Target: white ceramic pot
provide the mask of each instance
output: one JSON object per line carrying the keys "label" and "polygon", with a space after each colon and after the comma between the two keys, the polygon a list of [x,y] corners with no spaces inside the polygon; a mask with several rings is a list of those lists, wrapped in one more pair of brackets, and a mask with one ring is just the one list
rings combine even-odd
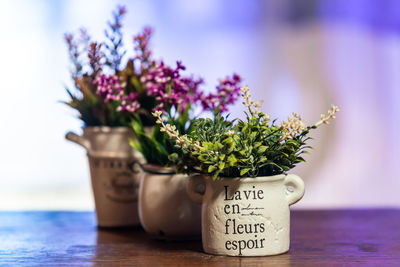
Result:
{"label": "white ceramic pot", "polygon": [[112,227],[135,226],[139,225],[138,209],[137,205],[139,181],[142,172],[140,168],[136,167],[132,173],[131,168],[132,163],[136,161],[144,161],[143,156],[129,145],[129,139],[134,137],[132,130],[127,127],[103,127],[87,127],[83,129],[83,135],[79,136],[71,132],[67,133],[65,138],[82,146],[87,150],[93,191],[94,195],[98,225],[102,227]]}
{"label": "white ceramic pot", "polygon": [[188,175],[176,174],[173,169],[148,164],[144,166],[145,171],[140,181],[139,196],[139,215],[141,223],[146,232],[155,237],[165,239],[196,239],[200,238],[201,232],[201,205],[192,201],[187,194],[186,189],[188,181]]}
{"label": "white ceramic pot", "polygon": [[[304,194],[304,182],[297,176],[292,174],[286,175],[282,174],[268,177],[246,178],[220,178],[214,181],[210,177],[199,176],[192,176],[187,186],[188,193],[193,200],[202,204],[202,236],[203,248],[206,253],[218,255],[241,256],[264,256],[284,253],[289,250],[290,238],[290,213],[289,206],[300,200]],[[201,184],[205,184],[205,193],[201,194],[194,190]]]}

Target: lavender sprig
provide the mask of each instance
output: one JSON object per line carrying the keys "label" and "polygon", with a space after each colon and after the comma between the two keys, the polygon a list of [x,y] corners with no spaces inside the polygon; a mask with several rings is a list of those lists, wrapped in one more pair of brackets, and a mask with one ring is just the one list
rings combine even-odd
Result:
{"label": "lavender sprig", "polygon": [[83,68],[82,62],[80,60],[81,52],[79,48],[79,44],[72,33],[65,33],[64,37],[65,41],[67,44],[68,54],[73,66],[74,66],[73,70],[71,70],[71,75],[74,80],[76,77],[80,76]]}
{"label": "lavender sprig", "polygon": [[153,33],[153,29],[149,27],[145,27],[143,31],[135,36],[134,36],[133,40],[134,44],[134,49],[136,53],[135,59],[139,61],[140,63],[140,68],[141,70],[145,70],[147,69],[155,63],[152,59],[151,61],[152,52],[149,47],[149,43]]}
{"label": "lavender sprig", "polygon": [[242,79],[238,74],[233,74],[232,77],[227,76],[226,78],[219,80],[219,85],[216,87],[217,91],[216,93],[209,93],[208,95],[200,94],[200,98],[202,106],[204,111],[211,110],[215,113],[222,113],[228,111],[228,106],[236,102],[240,96],[240,84]]}
{"label": "lavender sprig", "polygon": [[93,42],[90,45],[88,53],[89,63],[90,66],[92,70],[92,77],[96,77],[98,73],[102,70],[103,64],[102,59],[103,61],[104,55],[105,54],[101,51],[102,45],[101,43]]}
{"label": "lavender sprig", "polygon": [[121,30],[122,26],[122,20],[127,9],[123,6],[118,6],[116,12],[113,12],[113,22],[108,22],[109,30],[105,30],[105,35],[109,42],[104,42],[104,47],[106,48],[108,55],[109,60],[105,63],[108,65],[118,74],[120,66],[122,60],[126,53],[126,50],[123,50],[123,35]]}

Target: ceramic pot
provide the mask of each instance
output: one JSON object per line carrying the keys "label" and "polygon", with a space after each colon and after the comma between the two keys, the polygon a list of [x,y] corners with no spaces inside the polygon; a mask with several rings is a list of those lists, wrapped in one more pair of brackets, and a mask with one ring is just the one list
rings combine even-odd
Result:
{"label": "ceramic pot", "polygon": [[138,191],[140,176],[142,172],[140,168],[135,168],[132,173],[131,166],[134,161],[144,161],[143,157],[129,145],[129,139],[134,137],[132,130],[127,127],[87,127],[83,129],[82,137],[71,132],[67,133],[65,138],[80,145],[86,149],[89,162],[91,178],[96,210],[98,225],[102,227],[114,227],[135,226],[139,225],[138,206],[137,208],[138,196]]}
{"label": "ceramic pot", "polygon": [[192,201],[187,194],[186,189],[188,181],[188,176],[183,174],[176,174],[173,169],[154,165],[144,165],[145,172],[143,173],[140,181],[139,194],[139,216],[141,224],[145,231],[154,237],[164,239],[199,239],[201,234],[201,205]]}
{"label": "ceramic pot", "polygon": [[[286,175],[282,174],[268,177],[246,178],[219,178],[214,181],[206,176],[191,176],[187,188],[189,196],[195,201],[202,204],[202,236],[203,248],[206,253],[218,255],[241,256],[264,256],[284,253],[289,250],[290,238],[290,213],[289,206],[300,200],[304,194],[304,182],[297,176],[292,174]],[[195,190],[201,184],[205,184],[205,193],[201,194]]]}

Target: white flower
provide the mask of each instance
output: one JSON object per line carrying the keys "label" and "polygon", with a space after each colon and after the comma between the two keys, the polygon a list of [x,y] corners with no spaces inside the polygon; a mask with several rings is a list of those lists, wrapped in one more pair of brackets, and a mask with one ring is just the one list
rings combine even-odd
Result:
{"label": "white flower", "polygon": [[255,109],[256,108],[260,108],[262,106],[263,102],[262,100],[258,101],[254,104]]}
{"label": "white flower", "polygon": [[240,89],[243,93],[247,93],[249,91],[249,87],[248,86],[244,86]]}
{"label": "white flower", "polygon": [[293,116],[293,118],[289,116],[288,117],[287,121],[282,121],[281,123],[281,127],[279,128],[285,132],[281,139],[282,142],[285,139],[291,139],[300,134],[305,130],[307,129],[307,128],[304,123],[299,114],[295,112],[292,112]]}
{"label": "white flower", "polygon": [[155,117],[160,117],[162,115],[162,111],[155,111],[151,114]]}
{"label": "white flower", "polygon": [[337,106],[333,105],[331,105],[331,106],[327,113],[328,113],[328,116],[324,115],[326,114],[321,114],[320,118],[322,119],[313,125],[315,126],[316,128],[322,124],[329,124],[329,119],[335,119],[336,117],[335,113],[339,111],[339,108]]}

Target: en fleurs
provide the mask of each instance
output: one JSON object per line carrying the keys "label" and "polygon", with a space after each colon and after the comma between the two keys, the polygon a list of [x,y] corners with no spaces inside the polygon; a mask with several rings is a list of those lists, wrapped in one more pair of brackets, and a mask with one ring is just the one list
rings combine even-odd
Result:
{"label": "en fleurs", "polygon": [[295,112],[279,125],[266,114],[259,111],[261,103],[255,103],[251,98],[248,87],[243,87],[241,91],[246,109],[246,120],[231,120],[218,114],[212,119],[197,119],[194,123],[192,131],[186,135],[182,135],[172,126],[164,121],[165,115],[160,111],[152,114],[158,118],[157,123],[161,125],[161,131],[166,132],[171,139],[175,141],[180,153],[171,154],[170,159],[177,167],[178,172],[189,173],[199,172],[210,175],[215,179],[219,177],[250,177],[269,176],[284,173],[293,168],[296,164],[304,161],[302,154],[307,152],[307,144],[309,131],[323,124],[328,124],[330,119],[334,119],[339,108],[333,105],[329,110],[327,115],[321,115],[321,120],[307,127],[300,116]]}

